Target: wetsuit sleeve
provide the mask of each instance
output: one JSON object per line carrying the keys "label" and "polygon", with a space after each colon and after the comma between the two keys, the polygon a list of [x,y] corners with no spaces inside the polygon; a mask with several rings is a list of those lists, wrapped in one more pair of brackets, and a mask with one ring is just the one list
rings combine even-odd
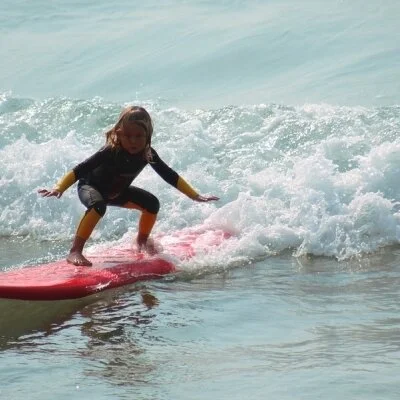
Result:
{"label": "wetsuit sleeve", "polygon": [[78,180],[92,170],[97,167],[107,159],[110,155],[110,147],[104,147],[81,163],[65,174],[57,183],[54,189],[55,189],[62,193],[66,190]]}
{"label": "wetsuit sleeve", "polygon": [[151,167],[168,183],[190,198],[194,198],[198,196],[198,192],[193,188],[181,177],[160,158],[156,151],[152,147],[152,162],[150,162]]}
{"label": "wetsuit sleeve", "polygon": [[75,174],[73,170],[72,170],[68,172],[59,180],[54,188],[56,190],[62,193],[66,190],[73,184],[77,181],[76,180]]}

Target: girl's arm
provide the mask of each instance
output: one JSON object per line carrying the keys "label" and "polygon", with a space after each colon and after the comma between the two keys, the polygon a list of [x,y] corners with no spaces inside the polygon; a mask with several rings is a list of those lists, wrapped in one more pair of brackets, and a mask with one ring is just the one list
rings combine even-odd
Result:
{"label": "girl's arm", "polygon": [[65,190],[67,190],[71,185],[75,183],[77,179],[75,175],[74,170],[71,170],[60,179],[57,183],[54,188],[50,190],[44,189],[42,189],[38,190],[38,194],[39,193],[44,197],[50,197],[54,196],[58,198],[60,198]]}
{"label": "girl's arm", "polygon": [[107,147],[103,147],[103,148],[65,174],[56,184],[51,190],[45,189],[41,189],[37,192],[43,196],[41,197],[50,197],[54,196],[60,198],[64,192],[78,180],[92,170],[97,167],[106,160],[110,153],[110,149]]}
{"label": "girl's arm", "polygon": [[204,196],[200,194],[188,183],[171,168],[160,158],[155,150],[151,148],[153,160],[150,164],[155,171],[168,183],[176,188],[181,192],[190,198],[195,201],[204,202],[219,200],[219,198],[215,196]]}
{"label": "girl's arm", "polygon": [[204,196],[197,193],[182,177],[178,176],[177,186],[176,186],[178,190],[185,194],[193,200],[195,201],[202,202],[214,201],[219,200],[219,198],[215,196]]}

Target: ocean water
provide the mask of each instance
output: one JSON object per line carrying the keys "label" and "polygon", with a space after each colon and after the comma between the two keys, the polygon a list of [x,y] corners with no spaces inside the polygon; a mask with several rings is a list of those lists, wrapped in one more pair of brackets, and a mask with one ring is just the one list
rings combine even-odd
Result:
{"label": "ocean water", "polygon": [[[73,186],[59,200],[38,198],[37,189],[52,186],[64,173],[104,144],[104,132],[114,123],[122,107],[131,103],[145,106],[153,117],[155,128],[153,145],[164,160],[202,193],[219,195],[221,201],[206,204],[194,203],[166,184],[149,167],[138,177],[136,184],[153,192],[162,202],[155,233],[168,233],[195,226],[224,229],[233,235],[219,248],[179,265],[180,273],[159,281],[145,282],[74,301],[35,302],[0,300],[0,399],[238,399],[398,399],[400,392],[398,373],[400,365],[400,190],[399,186],[400,166],[400,3],[396,1],[228,1],[175,0],[138,2],[2,1],[0,9],[0,270],[14,269],[65,257],[83,210]],[[92,236],[88,249],[130,241],[137,231],[138,215],[133,211],[110,208]]]}

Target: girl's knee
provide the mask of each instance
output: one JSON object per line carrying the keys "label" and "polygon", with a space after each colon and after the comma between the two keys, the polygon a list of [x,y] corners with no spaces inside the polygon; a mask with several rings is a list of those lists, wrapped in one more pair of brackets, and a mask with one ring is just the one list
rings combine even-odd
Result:
{"label": "girl's knee", "polygon": [[101,217],[103,217],[106,211],[107,207],[106,203],[103,201],[99,201],[101,202],[96,202],[91,208],[95,210]]}
{"label": "girl's knee", "polygon": [[146,204],[146,211],[152,214],[157,214],[159,211],[160,207],[160,203],[157,197],[153,195],[150,196],[148,204]]}

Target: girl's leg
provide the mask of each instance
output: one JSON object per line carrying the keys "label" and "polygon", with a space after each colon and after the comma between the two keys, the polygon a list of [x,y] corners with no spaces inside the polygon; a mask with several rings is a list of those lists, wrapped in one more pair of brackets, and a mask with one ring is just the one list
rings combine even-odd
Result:
{"label": "girl's leg", "polygon": [[67,261],[75,265],[81,265],[90,266],[93,264],[83,256],[83,249],[94,228],[102,216],[93,208],[91,209],[87,210],[80,222],[76,233],[74,239],[69,255],[67,257]]}
{"label": "girl's leg", "polygon": [[155,253],[156,251],[153,242],[148,238],[156,221],[160,205],[158,199],[152,194],[146,190],[131,186],[120,196],[116,199],[112,200],[108,204],[137,210],[141,211],[141,215],[139,223],[139,229],[136,241],[139,248],[145,248],[150,253]]}
{"label": "girl's leg", "polygon": [[142,212],[139,223],[139,229],[136,241],[139,249],[143,247],[151,253],[155,253],[156,251],[153,242],[149,241],[149,237],[157,218],[157,214],[153,214],[143,209],[139,209],[138,207],[129,207],[135,203],[127,203],[128,208],[135,208],[141,210]]}
{"label": "girl's leg", "polygon": [[88,209],[82,218],[78,226],[73,243],[68,256],[67,257],[67,261],[75,265],[92,266],[91,262],[83,256],[83,248],[98,222],[105,213],[106,209],[106,205],[100,193],[92,187],[88,185],[82,185],[78,190],[79,197],[82,203],[88,207]]}

